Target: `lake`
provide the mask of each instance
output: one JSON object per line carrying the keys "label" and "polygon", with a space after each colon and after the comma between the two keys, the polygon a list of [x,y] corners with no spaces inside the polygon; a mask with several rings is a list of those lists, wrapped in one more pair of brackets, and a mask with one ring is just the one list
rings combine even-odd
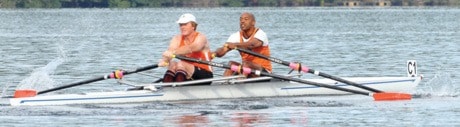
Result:
{"label": "lake", "polygon": [[[197,17],[198,31],[206,35],[212,50],[222,46],[230,34],[239,30],[239,15],[245,11],[254,13],[257,21],[256,25],[267,33],[272,51],[272,56],[290,61],[297,61],[317,70],[342,77],[393,76],[406,76],[406,60],[417,60],[419,73],[425,76],[421,84],[412,92],[423,96],[409,101],[391,101],[377,102],[365,96],[358,95],[310,97],[273,98],[234,100],[216,100],[192,102],[123,104],[117,105],[83,105],[61,106],[11,107],[4,103],[0,104],[0,122],[2,126],[460,126],[460,105],[459,65],[460,59],[460,7],[360,7],[356,8],[340,7],[322,8],[312,7],[280,8],[263,7],[259,8],[156,8],[134,9],[0,9],[0,65],[0,87],[2,91],[6,86],[17,85],[21,88],[31,88],[42,90],[106,74],[118,69],[131,69],[157,63],[162,53],[167,47],[172,36],[179,33],[178,26],[175,22],[182,13],[192,13]],[[66,93],[124,90],[127,86],[119,85],[113,80],[105,80],[59,91],[55,94]],[[142,82],[150,82],[158,78],[139,75],[125,76],[126,79]],[[214,61],[224,63],[230,60],[239,61],[237,52],[231,52],[225,56]],[[286,74],[291,70],[278,64],[273,64],[275,74]],[[160,76],[165,72],[163,67],[146,73]],[[305,74],[302,78],[318,78],[313,75]],[[221,74],[224,70],[215,68],[217,74]]]}

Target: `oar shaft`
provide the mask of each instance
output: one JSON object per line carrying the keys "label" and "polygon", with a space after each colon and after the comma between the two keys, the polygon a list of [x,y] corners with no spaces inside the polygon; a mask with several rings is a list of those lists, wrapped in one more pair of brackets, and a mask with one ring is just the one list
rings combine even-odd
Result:
{"label": "oar shaft", "polygon": [[[98,77],[91,79],[78,82],[73,83],[66,85],[54,88],[53,88],[46,90],[40,91],[36,94],[42,94],[54,91],[68,88],[81,85],[90,83],[107,79],[111,79],[110,74],[106,75],[103,76],[99,77]],[[126,75],[139,72],[144,71],[151,69],[157,68],[158,66],[158,64],[154,64],[154,65],[145,66],[145,67],[138,68],[132,71],[122,71],[122,74],[125,75]]]}
{"label": "oar shaft", "polygon": [[[367,95],[365,96],[370,96],[370,93],[360,91],[349,89],[344,88],[321,83],[309,81],[296,78],[293,78],[280,75],[270,74],[272,73],[261,72],[260,74],[263,76],[267,76],[276,78],[284,80],[292,81],[300,83],[308,84],[320,87],[324,87],[337,90],[353,93],[358,94]],[[254,69],[253,71],[252,69],[251,73],[255,73]]]}
{"label": "oar shaft", "polygon": [[[370,93],[349,89],[344,88],[321,83],[313,82],[305,80],[279,75],[263,72],[257,70],[253,70],[248,68],[245,68],[245,71],[247,71],[247,73],[250,73],[258,75],[267,76],[276,78],[284,80],[297,82],[301,83],[308,84],[320,87],[324,87],[337,90],[353,93],[358,94],[367,95],[365,96],[370,96]],[[216,63],[209,61],[204,61],[196,59],[186,57],[177,55],[176,54],[175,58],[192,62],[200,63],[222,68],[227,69],[231,69],[233,68],[228,65],[220,64],[221,63]]]}
{"label": "oar shaft", "polygon": [[236,48],[237,50],[251,55],[256,56],[260,58],[261,58],[272,61],[273,62],[288,66],[290,65],[290,62],[284,61],[276,58],[270,57],[257,53],[253,52],[249,50],[240,48]]}
{"label": "oar shaft", "polygon": [[100,76],[102,77],[98,77],[91,79],[82,81],[73,83],[66,85],[58,87],[53,88],[46,90],[40,91],[36,94],[42,94],[54,91],[68,88],[81,85],[90,83],[98,81],[104,80],[106,76]]}
{"label": "oar shaft", "polygon": [[145,66],[145,67],[138,68],[132,71],[124,71],[124,73],[122,74],[126,75],[130,74],[144,71],[156,68],[158,67],[158,64],[154,64],[154,65]]}
{"label": "oar shaft", "polygon": [[[382,92],[382,91],[372,88],[364,86],[360,84],[334,76],[324,73],[305,67],[300,67],[296,69],[298,69],[304,71],[308,73],[314,74],[319,76],[327,78],[340,82],[357,87],[368,90],[374,92]],[[246,49],[236,48],[239,51],[249,54],[277,63],[293,68],[295,67],[291,67],[291,62],[284,61],[276,58],[267,56],[257,53],[251,51]]]}
{"label": "oar shaft", "polygon": [[[378,93],[382,92],[384,92],[373,88],[364,86],[360,84],[347,80],[334,76],[324,73],[320,72],[317,72],[317,73],[319,76],[331,79],[347,84],[357,87],[368,90],[374,92]],[[316,71],[312,69],[309,69],[308,73],[315,74]]]}

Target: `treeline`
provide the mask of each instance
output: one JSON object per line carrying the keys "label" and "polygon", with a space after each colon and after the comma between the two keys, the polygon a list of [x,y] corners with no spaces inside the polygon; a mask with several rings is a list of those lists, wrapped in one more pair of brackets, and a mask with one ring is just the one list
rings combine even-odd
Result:
{"label": "treeline", "polygon": [[460,6],[460,0],[0,0],[0,8],[125,8],[148,7],[241,7],[264,6],[282,7],[303,6],[343,6],[345,2],[354,1],[365,3],[360,5],[373,5],[372,2],[381,1],[385,1],[391,3],[388,5],[397,6]]}

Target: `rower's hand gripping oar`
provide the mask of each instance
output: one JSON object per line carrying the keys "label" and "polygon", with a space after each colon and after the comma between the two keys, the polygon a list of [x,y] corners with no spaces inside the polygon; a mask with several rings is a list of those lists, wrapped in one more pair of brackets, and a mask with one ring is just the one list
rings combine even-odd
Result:
{"label": "rower's hand gripping oar", "polygon": [[391,98],[388,94],[390,94],[390,93],[370,93],[354,90],[341,87],[334,86],[326,84],[314,82],[309,81],[296,78],[293,78],[281,75],[278,75],[270,73],[263,72],[259,70],[253,70],[249,68],[238,66],[233,65],[231,66],[218,63],[216,63],[209,61],[204,61],[196,59],[186,57],[177,55],[173,55],[173,58],[177,58],[183,60],[193,62],[210,65],[216,67],[224,68],[225,69],[229,69],[236,72],[241,72],[244,74],[253,74],[262,76],[266,76],[280,79],[290,81],[313,85],[320,87],[324,87],[328,88],[347,92],[364,95],[368,96],[372,96],[376,101],[383,100],[411,100],[411,95],[407,96],[406,94],[392,93],[391,94]]}
{"label": "rower's hand gripping oar", "polygon": [[90,83],[107,79],[121,79],[124,75],[128,75],[130,74],[148,70],[153,69],[158,67],[158,64],[153,64],[155,65],[151,65],[135,69],[136,70],[129,71],[117,70],[109,74],[102,76],[94,78],[87,80],[77,82],[62,86],[46,90],[40,91],[38,93],[34,90],[17,90],[15,93],[14,98],[23,97],[29,97],[34,96],[38,94],[42,94],[54,91],[72,87]]}

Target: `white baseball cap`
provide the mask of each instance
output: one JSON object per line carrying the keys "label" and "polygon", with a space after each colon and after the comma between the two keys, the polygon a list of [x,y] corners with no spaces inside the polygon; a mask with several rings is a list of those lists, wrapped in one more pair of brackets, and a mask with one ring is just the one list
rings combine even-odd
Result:
{"label": "white baseball cap", "polygon": [[182,15],[181,15],[179,19],[177,21],[178,25],[179,24],[187,23],[192,21],[196,23],[197,23],[196,20],[195,16],[191,15],[193,14],[187,13]]}

